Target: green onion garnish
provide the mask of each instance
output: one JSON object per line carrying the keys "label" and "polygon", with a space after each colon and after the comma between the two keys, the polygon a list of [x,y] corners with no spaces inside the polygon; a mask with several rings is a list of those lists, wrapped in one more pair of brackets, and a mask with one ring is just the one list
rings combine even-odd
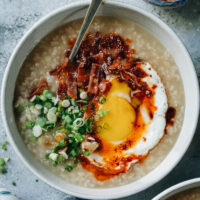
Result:
{"label": "green onion garnish", "polygon": [[6,150],[7,150],[6,146],[8,145],[8,141],[6,141],[1,144],[1,149]]}
{"label": "green onion garnish", "polygon": [[92,153],[89,151],[84,151],[83,154],[84,156],[88,156]]}
{"label": "green onion garnish", "polygon": [[104,104],[106,102],[106,98],[104,97],[100,97],[99,99],[99,103]]}
{"label": "green onion garnish", "polygon": [[44,127],[46,123],[44,119],[40,118],[39,117],[36,121],[36,125],[39,125],[42,129]]}
{"label": "green onion garnish", "polygon": [[73,168],[71,165],[67,165],[65,168],[65,171],[66,169],[69,173],[70,172],[74,169]]}

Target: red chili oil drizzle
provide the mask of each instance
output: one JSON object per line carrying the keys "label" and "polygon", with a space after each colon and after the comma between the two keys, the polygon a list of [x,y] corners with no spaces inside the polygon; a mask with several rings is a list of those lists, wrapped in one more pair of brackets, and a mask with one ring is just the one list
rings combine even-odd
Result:
{"label": "red chili oil drizzle", "polygon": [[176,109],[173,107],[169,107],[167,111],[165,116],[166,120],[167,126],[172,126],[174,124],[174,120],[176,113]]}

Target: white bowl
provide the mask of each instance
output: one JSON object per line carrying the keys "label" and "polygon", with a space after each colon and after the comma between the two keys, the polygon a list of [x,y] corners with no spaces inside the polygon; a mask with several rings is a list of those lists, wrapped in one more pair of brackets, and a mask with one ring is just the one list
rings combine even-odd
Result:
{"label": "white bowl", "polygon": [[196,178],[192,179],[182,182],[171,187],[167,189],[152,199],[153,200],[166,200],[167,198],[172,197],[172,196],[181,192],[183,192],[187,190],[192,189],[199,187],[200,187],[200,178]]}
{"label": "white bowl", "polygon": [[181,42],[172,30],[160,20],[151,14],[136,7],[117,2],[105,2],[100,9],[98,15],[112,16],[129,19],[139,24],[152,33],[155,37],[159,39],[162,43],[171,53],[179,69],[183,81],[185,96],[185,113],[183,125],[179,136],[176,143],[168,155],[158,167],[145,176],[138,180],[129,184],[118,187],[95,189],[77,186],[60,179],[40,165],[33,157],[27,149],[20,136],[15,123],[13,108],[13,98],[15,87],[15,83],[20,69],[26,57],[40,40],[43,37],[57,27],[69,21],[83,17],[90,2],[85,0],[70,4],[67,5],[51,13],[39,21],[26,33],[17,46],[12,55],[8,63],[4,77],[2,87],[2,115],[6,130],[11,143],[17,153],[21,159],[28,167],[28,168],[44,181],[50,185],[62,191],[75,196],[89,199],[110,199],[122,197],[137,193],[144,190],[159,181],[171,171],[181,159],[188,147],[193,137],[197,123],[199,108],[199,89],[196,74],[190,56]]}

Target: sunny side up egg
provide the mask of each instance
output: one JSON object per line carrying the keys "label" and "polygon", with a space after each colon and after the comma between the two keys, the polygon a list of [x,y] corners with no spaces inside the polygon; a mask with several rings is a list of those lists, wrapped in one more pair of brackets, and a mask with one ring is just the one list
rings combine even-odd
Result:
{"label": "sunny side up egg", "polygon": [[95,177],[99,180],[106,180],[120,173],[126,172],[130,168],[132,164],[137,162],[146,157],[151,149],[156,146],[162,137],[163,137],[166,124],[165,115],[168,107],[165,89],[158,75],[149,63],[143,63],[139,66],[147,74],[142,79],[154,93],[154,94],[151,98],[146,97],[141,100],[136,96],[142,91],[132,91],[127,83],[118,81],[116,77],[109,77],[109,81],[113,84],[106,97],[106,103],[97,105],[99,111],[109,111],[109,113],[96,122],[97,127],[101,127],[101,130],[96,133],[95,137],[101,144],[99,150],[94,152],[86,158],[87,162],[82,163],[82,166],[94,174]]}

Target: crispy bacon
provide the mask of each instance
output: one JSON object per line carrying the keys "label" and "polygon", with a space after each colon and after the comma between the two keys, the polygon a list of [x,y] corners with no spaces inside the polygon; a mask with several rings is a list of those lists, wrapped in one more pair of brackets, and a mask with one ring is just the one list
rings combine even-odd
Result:
{"label": "crispy bacon", "polygon": [[67,95],[67,88],[68,88],[66,83],[65,80],[59,80],[58,85],[58,89],[57,93],[60,99],[64,99]]}
{"label": "crispy bacon", "polygon": [[88,70],[87,69],[87,68],[79,66],[78,69],[77,78],[77,82],[78,86],[83,87],[84,87],[88,84],[89,80],[89,75],[87,75],[91,72]]}
{"label": "crispy bacon", "polygon": [[99,90],[102,94],[106,94],[110,89],[112,85],[111,82],[107,81],[109,80],[104,79],[100,82],[99,86]]}
{"label": "crispy bacon", "polygon": [[90,76],[88,88],[88,92],[91,94],[97,94],[98,92],[99,77],[100,73],[100,65],[98,64],[93,63],[92,66],[90,73]]}
{"label": "crispy bacon", "polygon": [[67,94],[71,97],[75,99],[77,98],[77,82],[76,78],[77,76],[76,69],[69,69],[67,72],[67,77],[66,75],[67,79],[66,81],[67,83],[68,88],[67,90]]}
{"label": "crispy bacon", "polygon": [[31,93],[28,98],[29,99],[33,97],[35,95],[39,95],[43,93],[44,89],[48,89],[49,87],[47,80],[45,78],[41,79],[41,80],[38,85]]}
{"label": "crispy bacon", "polygon": [[141,61],[134,57],[135,51],[134,49],[130,49],[128,43],[131,40],[127,39],[127,41],[118,34],[112,33],[107,34],[103,36],[101,33],[98,32],[94,34],[88,33],[81,45],[74,61],[69,63],[68,57],[74,44],[75,38],[69,42],[69,48],[65,54],[66,58],[65,62],[54,69],[55,70],[50,71],[50,75],[57,76],[58,80],[58,94],[60,98],[64,98],[68,95],[73,98],[77,98],[77,88],[83,89],[89,93],[91,97],[97,95],[99,91],[101,94],[105,94],[110,90],[111,84],[106,80],[106,76],[111,75],[117,76],[120,81],[124,81],[128,83],[130,87],[134,90],[142,90],[145,95],[146,89],[149,93],[147,86],[140,83],[139,79],[145,76],[146,74],[140,67]]}

